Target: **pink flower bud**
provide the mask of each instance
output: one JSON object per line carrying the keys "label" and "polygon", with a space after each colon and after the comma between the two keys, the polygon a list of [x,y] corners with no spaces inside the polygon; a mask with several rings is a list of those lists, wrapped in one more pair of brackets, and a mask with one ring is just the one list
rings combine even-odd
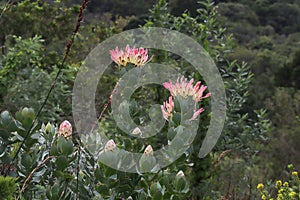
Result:
{"label": "pink flower bud", "polygon": [[66,138],[71,136],[72,134],[72,127],[71,123],[67,120],[64,121],[60,124],[58,132],[58,136],[62,136]]}
{"label": "pink flower bud", "polygon": [[185,176],[183,171],[181,170],[175,175],[178,177],[184,177]]}
{"label": "pink flower bud", "polygon": [[107,151],[112,151],[116,148],[116,144],[115,143],[112,139],[108,141],[105,145],[104,149],[105,153]]}
{"label": "pink flower bud", "polygon": [[144,153],[147,157],[148,156],[153,155],[153,149],[151,145],[148,145],[145,150]]}
{"label": "pink flower bud", "polygon": [[133,135],[141,135],[142,133],[139,127],[136,127],[132,132]]}

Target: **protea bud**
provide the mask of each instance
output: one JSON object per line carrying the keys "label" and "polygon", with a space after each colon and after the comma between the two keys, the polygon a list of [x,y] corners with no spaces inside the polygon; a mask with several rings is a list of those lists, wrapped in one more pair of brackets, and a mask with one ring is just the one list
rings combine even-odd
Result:
{"label": "protea bud", "polygon": [[178,177],[184,177],[185,176],[183,171],[181,170],[175,175]]}
{"label": "protea bud", "polygon": [[46,132],[49,133],[50,133],[51,129],[51,123],[50,125],[49,121],[45,127]]}
{"label": "protea bud", "polygon": [[67,120],[64,121],[60,124],[58,132],[58,136],[62,136],[66,138],[71,136],[72,134],[72,127],[71,123]]}
{"label": "protea bud", "polygon": [[112,151],[116,148],[116,144],[115,143],[112,139],[108,141],[105,145],[104,149],[105,153],[107,151]]}
{"label": "protea bud", "polygon": [[142,133],[140,129],[141,128],[136,127],[132,132],[133,135],[141,135]]}
{"label": "protea bud", "polygon": [[148,145],[145,150],[144,153],[147,157],[148,156],[153,155],[153,149],[151,145]]}

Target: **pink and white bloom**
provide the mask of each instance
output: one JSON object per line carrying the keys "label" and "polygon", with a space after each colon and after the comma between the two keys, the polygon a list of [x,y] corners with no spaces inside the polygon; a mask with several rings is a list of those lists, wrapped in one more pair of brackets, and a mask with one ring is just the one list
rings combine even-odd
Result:
{"label": "pink and white bloom", "polygon": [[148,156],[153,155],[153,149],[151,145],[148,145],[145,150],[144,153],[147,157]]}
{"label": "pink and white bloom", "polygon": [[116,147],[116,145],[114,141],[115,140],[110,139],[112,140],[107,141],[107,143],[105,145],[104,150],[105,152],[109,151],[113,151]]}
{"label": "pink and white bloom", "polygon": [[72,134],[72,127],[71,123],[67,120],[64,121],[60,124],[58,132],[58,136],[62,136],[66,138],[71,136]]}
{"label": "pink and white bloom", "polygon": [[203,95],[204,92],[207,88],[207,86],[201,85],[201,82],[199,81],[194,85],[196,86],[193,85],[194,79],[189,80],[191,81],[187,81],[187,79],[182,76],[179,80],[179,77],[174,85],[172,82],[172,81],[167,82],[163,84],[164,87],[169,90],[172,96],[175,97],[179,95],[185,98],[186,98],[189,96],[191,96],[192,97],[194,101],[199,102],[204,98],[206,98],[210,96],[212,94],[208,93],[204,96]]}
{"label": "pink and white bloom", "polygon": [[172,118],[173,114],[174,105],[173,98],[171,95],[169,98],[169,101],[163,102],[163,105],[161,105],[161,109],[163,117],[167,120],[169,119],[167,118]]}
{"label": "pink and white bloom", "polygon": [[137,66],[141,66],[146,64],[152,60],[153,56],[149,58],[148,53],[148,49],[145,49],[141,47],[139,49],[134,47],[132,48],[131,49],[129,45],[127,45],[125,51],[121,50],[117,46],[115,50],[110,50],[111,59],[119,66],[127,67],[125,66],[129,63],[133,64]]}
{"label": "pink and white bloom", "polygon": [[[189,82],[183,75],[180,79],[179,77],[174,85],[171,81],[163,83],[163,86],[170,91],[171,95],[169,98],[169,102],[165,101],[161,107],[162,113],[164,118],[167,120],[172,117],[172,115],[174,107],[174,103],[172,97],[175,97],[180,96],[184,98],[192,97],[192,98],[195,102],[196,103],[200,102],[202,99],[210,97],[211,93],[207,93],[204,97],[203,94],[204,92],[207,88],[207,86],[201,85],[201,82],[199,81],[194,85],[193,86],[194,80],[195,79],[191,79]],[[197,110],[195,108],[192,118],[189,120],[193,120],[197,118],[204,110],[205,109],[201,108]]]}
{"label": "pink and white bloom", "polygon": [[132,132],[133,135],[142,135],[142,132],[139,127],[136,127]]}

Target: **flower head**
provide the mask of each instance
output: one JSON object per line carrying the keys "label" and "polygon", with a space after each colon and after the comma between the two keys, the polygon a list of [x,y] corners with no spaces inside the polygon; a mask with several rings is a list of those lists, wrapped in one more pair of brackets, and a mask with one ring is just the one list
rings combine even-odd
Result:
{"label": "flower head", "polygon": [[[184,98],[192,97],[192,98],[195,102],[195,103],[199,102],[204,98],[210,97],[210,93],[207,93],[204,97],[203,94],[204,92],[207,88],[207,86],[201,85],[200,81],[193,85],[194,79],[192,79],[189,81],[185,78],[183,76],[180,78],[178,78],[176,83],[174,85],[171,81],[163,83],[163,86],[170,91],[171,95],[171,97],[169,97],[169,102],[165,101],[161,107],[162,113],[164,118],[167,120],[173,116],[172,114],[174,106],[173,100],[172,98],[174,97],[181,96]],[[197,118],[204,110],[203,108],[197,109],[199,110],[194,109],[193,117],[189,120],[193,120]]]}
{"label": "flower head", "polygon": [[162,111],[163,117],[167,120],[173,116],[172,111],[173,113],[174,104],[172,96],[170,96],[169,99],[169,101],[163,102],[163,105],[161,105],[161,109]]}
{"label": "flower head", "polygon": [[137,66],[141,66],[146,64],[146,63],[150,62],[153,56],[148,59],[148,50],[141,47],[139,49],[134,47],[132,48],[131,49],[129,45],[127,45],[125,51],[121,50],[117,46],[115,50],[110,50],[111,59],[118,65],[120,66],[127,67],[125,66],[129,63],[133,64]]}
{"label": "flower head", "polygon": [[260,190],[264,188],[264,185],[261,183],[260,182],[257,186],[257,189]]}
{"label": "flower head", "polygon": [[116,147],[116,143],[115,145],[114,139],[113,141],[112,139],[108,141],[105,145],[104,149],[105,153],[107,151],[113,151]]}
{"label": "flower head", "polygon": [[292,172],[292,176],[297,177],[298,177],[298,172],[294,171]]}
{"label": "flower head", "polygon": [[132,132],[133,135],[141,135],[142,133],[142,132],[139,127],[136,127]]}
{"label": "flower head", "polygon": [[51,130],[51,123],[50,125],[49,121],[45,127],[46,132],[49,133]]}
{"label": "flower head", "polygon": [[60,124],[58,132],[58,136],[62,136],[66,138],[71,136],[72,134],[72,127],[71,123],[67,120],[64,121]]}
{"label": "flower head", "polygon": [[184,177],[185,176],[183,171],[181,170],[175,175],[178,177]]}
{"label": "flower head", "polygon": [[282,186],[282,181],[281,180],[277,180],[276,183],[276,187],[279,188]]}
{"label": "flower head", "polygon": [[294,168],[293,164],[289,164],[288,167],[289,170],[293,170]]}
{"label": "flower head", "polygon": [[295,197],[296,196],[296,192],[293,191],[289,193],[289,197]]}
{"label": "flower head", "polygon": [[194,85],[193,86],[194,79],[189,80],[191,81],[187,81],[187,79],[182,76],[180,79],[178,78],[176,83],[174,84],[170,81],[163,84],[164,87],[169,90],[172,96],[175,97],[179,95],[185,98],[186,98],[189,96],[191,96],[192,97],[194,101],[198,102],[202,100],[204,98],[206,98],[210,96],[210,93],[207,93],[204,97],[203,94],[204,92],[207,88],[207,86],[201,85],[201,82],[199,81]]}
{"label": "flower head", "polygon": [[144,151],[144,154],[147,156],[153,155],[153,149],[151,145],[148,145]]}

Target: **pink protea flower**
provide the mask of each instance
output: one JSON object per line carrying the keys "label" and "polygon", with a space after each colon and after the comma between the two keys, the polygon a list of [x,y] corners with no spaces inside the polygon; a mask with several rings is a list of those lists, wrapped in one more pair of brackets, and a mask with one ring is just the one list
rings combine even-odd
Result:
{"label": "pink protea flower", "polygon": [[194,101],[199,102],[204,98],[206,98],[210,96],[212,94],[208,93],[203,97],[203,93],[207,88],[207,86],[201,85],[201,82],[199,81],[193,86],[194,79],[189,80],[191,81],[187,81],[187,79],[182,76],[180,79],[178,78],[176,83],[174,84],[170,81],[163,84],[164,87],[169,90],[172,96],[175,97],[178,95],[182,96],[182,97],[186,98],[189,96],[191,96],[192,97]]}
{"label": "pink protea flower", "polygon": [[124,51],[120,49],[120,51],[118,47],[117,46],[115,50],[110,50],[111,59],[117,64],[119,65],[126,66],[127,64],[127,60],[124,55]]}
{"label": "pink protea flower", "polygon": [[[204,96],[203,95],[204,92],[207,88],[207,86],[201,85],[201,82],[199,81],[194,85],[193,86],[194,79],[191,79],[189,82],[183,75],[180,79],[179,77],[174,85],[172,81],[166,82],[162,85],[169,90],[172,96],[170,97],[169,98],[169,103],[165,101],[161,107],[161,108],[163,116],[167,121],[170,116],[171,119],[174,106],[173,102],[172,97],[181,96],[184,98],[186,98],[190,96],[196,102],[194,103],[200,102],[203,98],[207,98],[212,94],[208,93]],[[197,109],[199,110],[194,109],[194,113],[191,119],[189,120],[193,120],[197,118],[204,110],[203,108]]]}
{"label": "pink protea flower", "polygon": [[173,112],[174,105],[173,98],[171,95],[169,98],[169,103],[168,101],[164,102],[163,101],[163,105],[161,105],[161,109],[162,111],[163,117],[167,120],[173,116],[172,112]]}
{"label": "pink protea flower", "polygon": [[72,127],[71,123],[67,120],[64,121],[60,124],[58,132],[58,136],[62,136],[66,138],[71,136],[72,134]]}
{"label": "pink protea flower", "polygon": [[137,66],[141,66],[144,65],[152,60],[153,56],[149,58],[148,55],[148,50],[141,47],[139,49],[134,47],[132,49],[128,44],[125,51],[121,50],[117,46],[115,50],[110,50],[111,59],[118,65],[120,66],[127,67],[125,66],[129,63],[133,64]]}

